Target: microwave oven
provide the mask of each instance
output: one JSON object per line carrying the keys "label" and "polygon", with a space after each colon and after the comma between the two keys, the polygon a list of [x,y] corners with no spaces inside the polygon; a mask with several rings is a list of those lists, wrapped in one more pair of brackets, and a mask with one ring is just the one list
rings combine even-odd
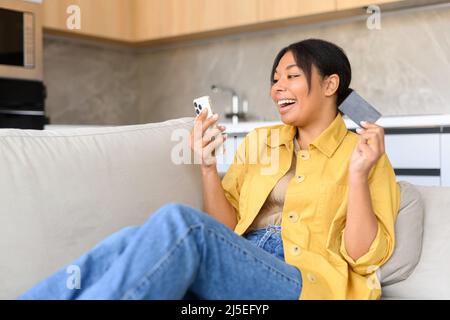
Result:
{"label": "microwave oven", "polygon": [[42,14],[42,5],[38,3],[33,3],[29,1],[19,0],[0,0],[0,78],[19,79],[39,81],[43,81],[43,65]]}

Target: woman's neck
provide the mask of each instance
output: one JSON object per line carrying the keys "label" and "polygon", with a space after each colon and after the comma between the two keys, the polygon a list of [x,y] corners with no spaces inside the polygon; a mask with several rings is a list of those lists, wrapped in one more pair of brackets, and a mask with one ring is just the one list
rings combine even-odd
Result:
{"label": "woman's neck", "polygon": [[308,150],[310,145],[322,132],[328,128],[335,119],[337,115],[337,113],[333,116],[323,117],[318,121],[302,127],[297,127],[297,131],[295,137],[297,140],[301,150]]}

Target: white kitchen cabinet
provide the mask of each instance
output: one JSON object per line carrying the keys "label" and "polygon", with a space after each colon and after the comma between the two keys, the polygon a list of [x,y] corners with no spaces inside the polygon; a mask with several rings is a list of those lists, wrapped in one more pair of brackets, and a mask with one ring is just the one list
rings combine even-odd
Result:
{"label": "white kitchen cabinet", "polygon": [[[442,168],[441,159],[441,133],[418,133],[416,134],[385,134],[385,146],[387,155],[388,155],[392,165],[396,171],[397,181],[407,181],[411,183],[420,185],[437,186],[441,186],[441,172]],[[408,172],[413,172],[414,175],[408,174]]]}
{"label": "white kitchen cabinet", "polygon": [[448,133],[445,133],[441,134],[441,185],[446,186],[450,186],[450,130],[448,130]]}
{"label": "white kitchen cabinet", "polygon": [[437,134],[385,134],[385,150],[391,162],[395,168],[426,168],[428,169],[439,168],[441,160],[440,153],[440,134],[436,133]]}

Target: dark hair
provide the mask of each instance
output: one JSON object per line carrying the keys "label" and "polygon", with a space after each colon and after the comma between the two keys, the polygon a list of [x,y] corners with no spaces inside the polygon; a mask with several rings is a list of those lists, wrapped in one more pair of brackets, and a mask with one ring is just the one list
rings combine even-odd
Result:
{"label": "dark hair", "polygon": [[[274,74],[279,62],[286,52],[292,52],[297,65],[303,70],[306,76],[309,89],[311,86],[311,74],[312,64],[314,64],[321,76],[328,76],[334,74],[338,74],[340,81],[337,91],[337,107],[352,91],[349,87],[351,80],[351,68],[350,63],[344,51],[338,46],[332,43],[318,39],[308,39],[291,44],[280,51],[275,58],[271,74],[271,85],[274,85]],[[341,114],[343,113],[338,110]]]}

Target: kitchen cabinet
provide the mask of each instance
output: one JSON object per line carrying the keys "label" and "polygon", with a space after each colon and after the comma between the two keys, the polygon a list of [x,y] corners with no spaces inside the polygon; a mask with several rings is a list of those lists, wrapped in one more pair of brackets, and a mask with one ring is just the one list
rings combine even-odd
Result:
{"label": "kitchen cabinet", "polygon": [[[324,0],[317,1],[309,0],[45,0],[43,4],[44,10],[44,28],[48,31],[107,39],[134,44],[146,44],[188,40],[234,33],[280,27],[296,24],[318,22],[347,17],[358,14],[362,14],[361,10],[355,10],[373,4],[382,5],[391,8],[420,5],[424,1],[414,0]],[[82,23],[81,30],[69,30],[66,26],[66,22],[69,15],[66,11],[69,5],[78,5],[81,10],[81,17]],[[429,4],[446,2],[442,0],[430,0]]]}
{"label": "kitchen cabinet", "polygon": [[439,151],[440,147],[440,133],[434,133],[424,134],[419,133],[415,134],[405,134],[400,133],[396,134],[385,134],[385,144],[386,152],[389,156],[391,162],[395,163],[397,168],[419,168],[428,169],[439,168],[441,160]]}
{"label": "kitchen cabinet", "polygon": [[135,40],[140,41],[199,33],[239,26],[258,23],[258,0],[163,0],[134,0],[135,4]]}
{"label": "kitchen cabinet", "polygon": [[[441,133],[422,132],[417,128],[417,133],[404,133],[399,132],[391,134],[386,129],[385,138],[385,149],[390,161],[396,172],[397,181],[407,181],[411,183],[421,185],[438,186],[442,185],[441,180],[442,173],[450,167],[441,166],[441,151],[443,147],[441,144]],[[414,130],[415,129],[409,129],[405,131]]]}
{"label": "kitchen cabinet", "polygon": [[444,132],[441,136],[441,162],[442,166],[441,173],[441,181],[442,185],[446,186],[450,186],[450,127],[446,127],[448,128],[445,128]]}
{"label": "kitchen cabinet", "polygon": [[405,0],[336,0],[336,7],[338,11],[343,10],[358,8],[360,8],[371,5],[377,5],[388,4],[405,2]]}
{"label": "kitchen cabinet", "polygon": [[323,13],[332,12],[336,10],[336,0],[323,0],[319,1],[301,0],[258,0],[259,22],[263,23],[268,21],[299,17],[304,16]]}
{"label": "kitchen cabinet", "polygon": [[[62,32],[112,40],[129,42],[134,40],[133,15],[134,5],[133,0],[43,0],[44,22],[44,28],[47,30]],[[81,30],[68,30],[66,23],[70,15],[66,9],[71,5],[76,5],[80,7],[81,21]]]}
{"label": "kitchen cabinet", "polygon": [[[60,32],[134,43],[144,41],[188,35],[239,26],[258,23],[258,0],[125,0],[45,0],[43,4],[44,8],[44,27],[47,31]],[[81,17],[82,25],[81,30],[69,30],[65,24],[69,15],[66,11],[70,5],[78,5],[81,10]]]}
{"label": "kitchen cabinet", "polygon": [[[176,38],[182,36],[193,36],[204,33],[230,29],[248,26],[254,26],[257,30],[257,25],[280,20],[329,12],[334,12],[336,8],[336,0],[323,0],[319,1],[301,0],[44,0],[44,26],[47,30],[136,43],[162,39]],[[81,30],[69,30],[66,26],[66,22],[69,15],[66,11],[68,6],[73,4],[79,6],[81,10],[82,24]]]}

